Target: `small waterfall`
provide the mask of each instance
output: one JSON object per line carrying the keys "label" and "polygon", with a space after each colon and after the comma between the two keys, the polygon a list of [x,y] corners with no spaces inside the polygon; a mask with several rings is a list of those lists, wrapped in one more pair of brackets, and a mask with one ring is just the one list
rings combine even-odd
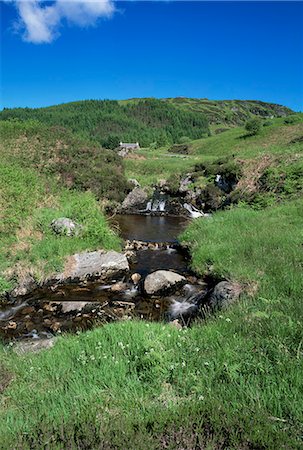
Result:
{"label": "small waterfall", "polygon": [[22,303],[16,306],[9,307],[4,310],[0,311],[0,321],[8,320],[12,318],[19,310],[28,305],[27,301]]}
{"label": "small waterfall", "polygon": [[165,212],[166,202],[167,201],[163,198],[159,197],[159,193],[157,198],[156,195],[154,195],[153,199],[147,202],[146,208],[145,211],[154,212]]}
{"label": "small waterfall", "polygon": [[178,300],[174,299],[171,304],[170,307],[169,311],[170,319],[173,320],[177,318],[181,318],[186,320],[193,316],[197,313],[198,309],[197,305],[186,300],[182,300],[180,299]]}
{"label": "small waterfall", "polygon": [[165,210],[166,201],[164,200],[160,201],[159,202],[159,211],[164,212],[162,211],[166,211]]}
{"label": "small waterfall", "polygon": [[152,210],[153,212],[157,212],[159,207],[159,201],[157,198],[155,201],[154,199],[152,206]]}
{"label": "small waterfall", "polygon": [[228,194],[229,193],[234,189],[237,183],[237,179],[234,177],[225,177],[219,174],[217,174],[215,179],[215,183],[217,187],[223,191],[223,192]]}
{"label": "small waterfall", "polygon": [[148,201],[146,207],[146,211],[152,211],[152,201]]}
{"label": "small waterfall", "polygon": [[193,218],[196,218],[201,217],[205,215],[204,213],[200,211],[192,205],[188,203],[186,203],[182,206],[191,214],[189,215]]}

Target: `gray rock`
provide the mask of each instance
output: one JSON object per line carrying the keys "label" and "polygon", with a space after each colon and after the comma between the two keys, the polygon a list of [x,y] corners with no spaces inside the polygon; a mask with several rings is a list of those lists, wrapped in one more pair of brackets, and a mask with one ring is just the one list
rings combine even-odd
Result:
{"label": "gray rock", "polygon": [[134,284],[137,285],[141,279],[141,275],[139,273],[136,273],[132,274],[131,278]]}
{"label": "gray rock", "polygon": [[42,350],[49,349],[53,347],[55,342],[55,337],[47,339],[32,339],[22,340],[16,343],[13,347],[14,351],[19,355],[22,355],[29,352],[38,352]]}
{"label": "gray rock", "polygon": [[14,301],[17,297],[21,296],[25,296],[37,287],[37,284],[33,277],[29,274],[27,274],[22,278],[24,279],[19,280],[18,284],[9,294],[10,300]]}
{"label": "gray rock", "polygon": [[56,234],[62,235],[69,236],[77,235],[82,227],[78,224],[72,221],[71,219],[67,218],[60,218],[56,219],[51,222],[51,226],[53,230]]}
{"label": "gray rock", "polygon": [[103,281],[108,281],[114,278],[122,277],[125,273],[129,271],[129,266],[128,261],[125,255],[114,251],[110,251],[106,252],[102,251],[96,251],[92,252],[85,252],[73,255],[67,262],[65,271],[56,278],[60,283],[68,281],[74,282],[88,280],[100,279]]}
{"label": "gray rock", "polygon": [[159,270],[150,274],[145,278],[144,285],[145,292],[149,295],[155,295],[164,293],[166,291],[172,290],[186,283],[186,278],[174,272],[170,271],[163,270]]}
{"label": "gray rock", "polygon": [[122,209],[125,210],[135,208],[145,208],[148,198],[148,197],[145,191],[139,187],[135,187],[127,196],[124,200],[122,204]]}
{"label": "gray rock", "polygon": [[130,179],[127,181],[135,187],[140,187],[140,183],[135,179]]}
{"label": "gray rock", "polygon": [[241,291],[240,285],[226,281],[222,281],[216,285],[209,297],[209,304],[212,309],[224,309],[233,303],[239,298]]}
{"label": "gray rock", "polygon": [[168,188],[168,183],[166,179],[160,179],[157,184],[156,187],[157,187],[161,190],[167,190]]}
{"label": "gray rock", "polygon": [[65,314],[71,312],[78,312],[83,310],[83,308],[90,302],[76,302],[69,301],[65,302],[60,302],[60,303],[62,306],[61,312]]}
{"label": "gray rock", "polygon": [[184,178],[182,179],[180,183],[179,190],[180,193],[184,193],[188,191],[189,190],[189,186],[192,182],[192,176],[193,175],[189,174]]}

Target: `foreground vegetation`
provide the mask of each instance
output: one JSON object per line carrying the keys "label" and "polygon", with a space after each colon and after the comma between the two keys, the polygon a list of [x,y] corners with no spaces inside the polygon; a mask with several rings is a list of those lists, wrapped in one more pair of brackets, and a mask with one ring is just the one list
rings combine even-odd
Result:
{"label": "foreground vegetation", "polygon": [[217,214],[210,220],[200,219],[193,223],[182,239],[193,246],[193,265],[201,273],[209,269],[215,274],[237,280],[246,286],[247,292],[233,308],[189,329],[179,331],[166,325],[131,322],[110,325],[76,336],[60,337],[54,348],[36,355],[17,357],[10,348],[2,348],[1,359],[14,379],[2,395],[1,434],[3,448],[109,448],[154,449],[167,448],[300,449],[303,430],[302,373],[303,368],[302,327],[303,308],[300,299],[302,291],[302,200],[286,205],[261,211],[237,209]]}
{"label": "foreground vegetation", "polygon": [[[127,176],[138,179],[144,186],[150,186],[161,178],[172,179],[190,172],[194,174],[194,184],[203,188],[214,181],[217,171],[239,175],[236,202],[230,204],[228,210],[215,212],[210,218],[195,220],[180,238],[192,251],[192,267],[200,274],[207,273],[218,280],[225,278],[241,284],[243,291],[240,301],[231,308],[183,330],[159,323],[125,322],[110,324],[88,332],[58,337],[54,347],[37,354],[18,356],[10,345],[0,344],[0,449],[60,449],[64,448],[161,449],[295,449],[302,448],[303,425],[302,376],[303,365],[302,300],[303,236],[302,231],[303,211],[302,114],[269,121],[256,136],[246,136],[243,126],[190,143],[185,157],[169,152],[170,147],[143,149],[125,161]],[[42,123],[22,121],[4,123],[1,167],[1,247],[0,270],[4,273],[13,266],[21,271],[30,265],[55,270],[61,266],[64,255],[86,248],[119,248],[119,240],[109,229],[97,199],[115,194],[109,201],[117,201],[115,187],[106,182],[106,170],[120,170],[123,189],[128,190],[120,167],[121,161],[109,153],[97,156],[94,145],[61,129],[51,129]],[[50,220],[60,216],[68,216],[84,225],[83,234],[72,239],[53,235],[49,227]],[[4,276],[1,281],[3,291],[13,285],[14,277]],[[83,147],[93,157],[83,161]]]}

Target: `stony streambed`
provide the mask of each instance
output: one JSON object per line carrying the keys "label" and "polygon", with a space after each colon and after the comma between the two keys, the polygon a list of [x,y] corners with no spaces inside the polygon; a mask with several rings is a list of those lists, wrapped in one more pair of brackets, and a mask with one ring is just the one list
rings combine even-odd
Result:
{"label": "stony streambed", "polygon": [[213,286],[196,277],[189,268],[190,261],[188,255],[179,245],[176,238],[185,227],[188,221],[178,217],[130,216],[115,216],[113,226],[117,227],[125,241],[124,253],[110,252],[90,252],[77,255],[68,259],[64,272],[47,281],[43,286],[36,287],[24,295],[12,299],[6,307],[0,310],[0,334],[5,340],[50,338],[59,333],[86,329],[115,320],[129,320],[134,317],[150,320],[178,321],[179,326],[187,325],[205,303],[209,302],[209,294]]}

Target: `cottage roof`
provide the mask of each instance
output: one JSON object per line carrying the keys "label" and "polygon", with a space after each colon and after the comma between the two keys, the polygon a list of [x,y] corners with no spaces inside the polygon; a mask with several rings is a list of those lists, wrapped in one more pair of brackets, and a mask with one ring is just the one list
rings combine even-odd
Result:
{"label": "cottage roof", "polygon": [[138,142],[136,143],[124,143],[120,142],[120,147],[127,148],[137,148],[139,147],[139,143]]}

